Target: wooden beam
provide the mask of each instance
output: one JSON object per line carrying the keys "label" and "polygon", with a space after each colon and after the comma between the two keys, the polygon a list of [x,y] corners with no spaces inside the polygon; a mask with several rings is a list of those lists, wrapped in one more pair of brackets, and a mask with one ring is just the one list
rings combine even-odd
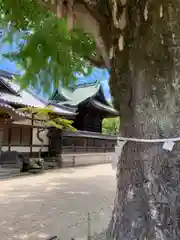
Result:
{"label": "wooden beam", "polygon": [[10,124],[9,123],[8,130],[8,151],[11,151],[11,136],[12,132],[11,129],[12,125]]}
{"label": "wooden beam", "polygon": [[31,132],[30,145],[30,153],[29,154],[31,158],[32,156],[32,152],[33,138],[33,129],[34,119],[34,115],[32,115],[31,122]]}

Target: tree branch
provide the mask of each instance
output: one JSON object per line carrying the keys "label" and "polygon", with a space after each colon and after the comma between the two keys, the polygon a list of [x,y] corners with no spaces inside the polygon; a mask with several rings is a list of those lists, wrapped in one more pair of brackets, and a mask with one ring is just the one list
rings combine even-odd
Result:
{"label": "tree branch", "polygon": [[52,12],[56,13],[56,9],[57,9],[55,2],[54,4],[52,3],[50,2],[52,1],[40,0],[39,1],[40,6],[41,6]]}
{"label": "tree branch", "polygon": [[85,60],[89,61],[91,65],[92,65],[99,68],[106,68],[106,66],[102,58],[99,58],[99,59],[87,56],[84,56]]}
{"label": "tree branch", "polygon": [[[103,25],[103,29],[107,24],[106,17],[102,17],[99,13],[99,3],[102,7],[101,1],[103,0],[97,0],[96,4],[92,4],[92,1],[84,0],[79,0],[73,3],[68,0],[71,5],[70,9],[69,11],[62,0],[56,0],[58,1],[52,0],[40,0],[44,6],[48,8],[49,10],[55,12],[58,18],[65,17],[67,17],[72,26],[70,26],[70,28],[74,26],[75,27],[80,28],[85,32],[91,35],[94,40],[95,41],[97,50],[101,56],[101,59],[95,59],[91,57],[84,57],[88,60],[94,65],[98,67],[103,67],[109,69],[111,68],[111,62],[109,58],[109,47],[106,40],[109,37],[102,38],[101,33],[101,28]],[[57,12],[57,8],[60,4],[61,6],[60,8]],[[73,13],[73,20],[68,18],[68,14],[71,19]],[[72,12],[71,14],[69,13]]]}

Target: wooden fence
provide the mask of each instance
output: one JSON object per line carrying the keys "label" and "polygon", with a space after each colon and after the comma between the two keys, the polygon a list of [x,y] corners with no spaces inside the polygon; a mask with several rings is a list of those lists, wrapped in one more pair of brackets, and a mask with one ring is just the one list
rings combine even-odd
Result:
{"label": "wooden fence", "polygon": [[115,136],[105,135],[97,133],[79,131],[77,132],[64,132],[62,133],[61,144],[61,153],[95,153],[95,152],[99,153],[110,152],[114,152],[114,150],[116,143],[116,138]]}

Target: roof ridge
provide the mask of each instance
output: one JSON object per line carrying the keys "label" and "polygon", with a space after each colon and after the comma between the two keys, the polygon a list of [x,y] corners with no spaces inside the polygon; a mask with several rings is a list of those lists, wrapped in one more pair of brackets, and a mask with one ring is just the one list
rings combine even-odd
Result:
{"label": "roof ridge", "polygon": [[70,107],[72,106],[68,107],[70,106],[65,106],[65,105],[51,102],[49,102],[50,107],[51,105],[54,106],[62,108],[62,109],[74,112],[78,111],[77,110],[77,108],[75,107]]}
{"label": "roof ridge", "polygon": [[16,95],[21,95],[18,93],[19,92],[14,89],[13,88],[9,82],[10,81],[12,81],[12,78],[7,78],[6,80],[6,77],[0,75],[0,82],[12,93]]}
{"label": "roof ridge", "polygon": [[[35,98],[45,104],[48,104],[47,101],[46,101],[41,98],[36,94],[31,91],[32,90],[26,89],[21,89],[20,85],[18,82],[13,81],[13,76],[16,74],[12,74],[2,70],[0,70],[0,81],[2,81],[5,86],[6,84],[6,87],[10,88],[13,92],[20,96],[20,93],[22,90],[27,92],[33,96]],[[11,87],[11,82],[19,86],[17,87],[20,87],[20,89],[18,90],[13,89],[12,85]],[[1,76],[1,74],[2,72],[8,75],[5,76]],[[5,77],[8,76],[7,78],[7,82],[1,77]]]}
{"label": "roof ridge", "polygon": [[14,76],[19,76],[19,74],[11,72],[5,71],[7,70],[0,69],[0,76],[8,78],[12,78]]}
{"label": "roof ridge", "polygon": [[88,83],[87,81],[86,83],[84,82],[85,83],[75,84],[75,89],[80,88],[86,87],[99,85],[101,83],[99,82],[101,81],[97,80],[96,81]]}
{"label": "roof ridge", "polygon": [[113,107],[109,102],[106,97],[104,91],[102,83],[100,81],[100,88],[101,90],[107,105],[111,107]]}

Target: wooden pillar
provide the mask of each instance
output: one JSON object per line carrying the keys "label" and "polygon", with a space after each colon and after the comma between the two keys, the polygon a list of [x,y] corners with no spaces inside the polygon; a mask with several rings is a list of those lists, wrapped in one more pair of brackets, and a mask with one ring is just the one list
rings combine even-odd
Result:
{"label": "wooden pillar", "polygon": [[11,138],[12,130],[12,126],[10,123],[8,126],[8,151],[11,151]]}
{"label": "wooden pillar", "polygon": [[0,116],[0,157],[2,153],[3,141],[3,135],[5,126],[7,122],[7,120],[4,116]]}
{"label": "wooden pillar", "polygon": [[30,155],[29,153],[30,157],[32,157],[32,153],[33,139],[33,132],[34,120],[34,116],[32,113],[31,124],[31,130],[30,143]]}

